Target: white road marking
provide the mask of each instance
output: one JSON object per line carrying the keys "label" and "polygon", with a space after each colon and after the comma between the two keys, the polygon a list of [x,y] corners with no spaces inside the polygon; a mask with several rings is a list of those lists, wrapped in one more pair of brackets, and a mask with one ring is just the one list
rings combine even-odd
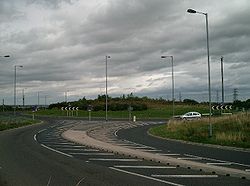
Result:
{"label": "white road marking", "polygon": [[137,146],[131,146],[132,148],[137,149],[150,149],[154,150],[156,149],[152,147],[148,148],[150,147]]}
{"label": "white road marking", "polygon": [[184,157],[182,158],[178,158],[176,159],[183,160],[202,160],[202,158],[196,157],[198,158],[194,157]]}
{"label": "white road marking", "polygon": [[48,129],[43,129],[39,131],[38,130],[38,134],[42,132],[47,130]]}
{"label": "white road marking", "polygon": [[137,166],[123,165],[114,165],[114,167],[119,168],[128,168],[143,169],[174,169],[177,167],[169,166]]}
{"label": "white road marking", "polygon": [[216,178],[219,176],[217,175],[151,175],[152,177],[163,178]]}
{"label": "white road marking", "polygon": [[183,185],[167,181],[158,179],[156,178],[151,177],[143,175],[136,173],[131,172],[119,169],[113,167],[109,167],[110,169],[125,173],[136,176],[141,177],[152,180],[168,184],[176,186],[183,186]]}
{"label": "white road marking", "polygon": [[97,161],[115,161],[126,162],[130,162],[141,161],[143,160],[137,159],[112,159],[98,158],[91,158],[88,160]]}
{"label": "white road marking", "polygon": [[62,152],[58,151],[47,146],[43,144],[40,145],[50,150],[58,153],[72,158],[73,156]]}
{"label": "white road marking", "polygon": [[98,155],[96,156],[101,155],[99,156],[104,155],[110,155],[108,156],[113,155],[115,154],[112,153],[70,153],[68,154],[75,155],[84,155],[91,156],[91,155],[95,156]]}
{"label": "white road marking", "polygon": [[181,154],[169,153],[156,153],[156,155],[169,156],[177,156]]}
{"label": "white road marking", "polygon": [[211,158],[203,157],[201,157],[193,155],[188,154],[184,154],[184,155],[192,157],[197,157],[201,158],[205,160],[216,161],[223,163],[231,163],[237,165],[248,167],[250,167],[250,165],[238,163],[236,162],[225,161]]}
{"label": "white road marking", "polygon": [[232,165],[232,163],[228,163],[226,162],[224,163],[207,163],[205,164],[212,165]]}
{"label": "white road marking", "polygon": [[142,151],[149,152],[158,152],[163,150],[151,149],[141,149]]}
{"label": "white road marking", "polygon": [[119,129],[115,131],[114,134],[116,137],[118,136],[117,133]]}
{"label": "white road marking", "polygon": [[246,172],[250,172],[250,169],[245,169]]}
{"label": "white road marking", "polygon": [[46,142],[46,144],[50,144],[61,145],[74,145],[74,143],[64,142]]}
{"label": "white road marking", "polygon": [[58,144],[55,145],[51,144],[50,146],[56,147],[60,147],[71,148],[83,148],[86,146],[79,146],[65,145],[56,145]]}
{"label": "white road marking", "polygon": [[151,148],[152,147],[141,144],[133,142],[123,139],[123,141],[130,143],[131,144],[126,144],[128,145],[133,144],[138,146],[142,146],[147,148]]}
{"label": "white road marking", "polygon": [[37,141],[36,135],[37,137],[36,133],[33,137],[34,140]]}

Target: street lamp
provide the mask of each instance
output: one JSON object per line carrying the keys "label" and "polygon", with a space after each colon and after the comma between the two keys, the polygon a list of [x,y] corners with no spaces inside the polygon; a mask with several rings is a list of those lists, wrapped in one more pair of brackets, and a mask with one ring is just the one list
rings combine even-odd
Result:
{"label": "street lamp", "polygon": [[205,15],[206,23],[206,29],[207,45],[207,53],[208,69],[208,84],[209,100],[209,136],[212,137],[212,132],[211,115],[211,89],[210,72],[210,64],[209,47],[209,40],[208,23],[208,13],[205,13],[197,11],[192,9],[188,9],[187,12],[190,13],[195,13]]}
{"label": "street lamp", "polygon": [[223,65],[223,58],[221,55],[221,71],[222,85],[222,104],[224,104],[224,79],[223,74],[224,76]]}
{"label": "street lamp", "polygon": [[172,72],[172,103],[173,101],[172,110],[172,115],[174,119],[174,104],[175,100],[174,95],[174,76],[173,61],[173,56],[161,56],[161,58],[169,58],[167,57],[171,58]]}
{"label": "street lamp", "polygon": [[105,120],[108,121],[108,112],[107,114],[108,108],[108,107],[107,103],[108,105],[107,101],[108,97],[107,86],[107,64],[108,58],[112,58],[109,56],[105,56],[106,71],[106,92],[105,107],[105,112],[106,110],[105,114],[106,112],[105,116]]}
{"label": "street lamp", "polygon": [[15,65],[14,68],[14,117],[16,117],[16,71],[17,67],[22,68],[24,67],[21,65]]}

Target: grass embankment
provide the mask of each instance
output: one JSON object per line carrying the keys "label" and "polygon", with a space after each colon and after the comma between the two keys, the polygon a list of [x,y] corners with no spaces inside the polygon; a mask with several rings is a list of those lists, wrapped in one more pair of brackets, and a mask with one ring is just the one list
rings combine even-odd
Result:
{"label": "grass embankment", "polygon": [[6,130],[9,129],[16,128],[28,125],[34,124],[38,122],[37,120],[33,120],[26,117],[16,116],[16,118],[15,118],[12,116],[4,115],[0,115],[0,131]]}
{"label": "grass embankment", "polygon": [[209,127],[208,124],[208,118],[192,121],[183,121],[171,120],[168,124],[155,127],[151,128],[149,131],[152,135],[159,136],[165,138],[169,138],[182,140],[202,143],[215,144],[226,146],[230,146],[246,148],[250,148],[250,114],[238,114],[236,115],[228,116],[213,118],[212,117],[211,121],[213,128],[213,136],[211,137],[208,136]]}
{"label": "grass embankment", "polygon": [[[171,105],[167,105],[156,107],[150,108],[146,110],[142,111],[133,111],[131,112],[131,116],[135,116],[139,119],[153,119],[157,118],[166,119],[172,116],[172,105],[170,104]],[[181,115],[187,112],[195,110],[201,113],[206,113],[209,111],[208,106],[204,105],[176,105],[175,108],[175,115]],[[42,115],[57,116],[66,116],[67,114],[66,110],[63,111],[59,109],[48,109],[46,110],[40,110],[34,114]],[[128,118],[129,116],[129,112],[127,111],[108,111],[108,117],[111,118]],[[105,111],[92,111],[91,113],[91,117],[100,117],[105,118]],[[78,112],[78,117],[88,117],[88,111],[80,110]],[[76,115],[76,111],[74,111],[74,116]]]}

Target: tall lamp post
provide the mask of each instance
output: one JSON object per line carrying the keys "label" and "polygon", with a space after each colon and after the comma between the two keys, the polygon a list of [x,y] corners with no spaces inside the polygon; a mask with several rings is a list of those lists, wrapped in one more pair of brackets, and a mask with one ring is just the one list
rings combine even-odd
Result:
{"label": "tall lamp post", "polygon": [[174,110],[174,106],[175,100],[174,96],[175,98],[174,93],[174,76],[173,61],[173,56],[161,56],[161,58],[171,58],[172,72],[172,104],[173,102],[172,107],[172,116],[174,119],[174,112],[175,114]]}
{"label": "tall lamp post", "polygon": [[221,72],[222,86],[222,104],[224,104],[224,77],[223,64],[223,58],[221,55]]}
{"label": "tall lamp post", "polygon": [[22,68],[24,67],[21,65],[15,65],[14,68],[14,117],[16,117],[16,71],[17,67]]}
{"label": "tall lamp post", "polygon": [[[0,56],[1,57],[5,58],[9,58],[11,56],[9,55],[3,55],[5,56]],[[4,112],[4,99],[1,101],[3,101],[2,104],[2,108],[3,110],[2,111]]]}
{"label": "tall lamp post", "polygon": [[105,120],[108,121],[108,100],[106,99],[108,99],[107,84],[107,64],[108,58],[112,58],[109,56],[105,56],[105,60],[106,70],[106,92],[105,107]]}
{"label": "tall lamp post", "polygon": [[192,9],[188,9],[187,12],[190,13],[195,13],[205,15],[206,23],[206,29],[207,45],[207,53],[208,69],[208,85],[209,101],[209,136],[212,137],[212,132],[211,115],[211,88],[210,71],[210,62],[209,45],[209,40],[208,23],[208,13],[200,12]]}

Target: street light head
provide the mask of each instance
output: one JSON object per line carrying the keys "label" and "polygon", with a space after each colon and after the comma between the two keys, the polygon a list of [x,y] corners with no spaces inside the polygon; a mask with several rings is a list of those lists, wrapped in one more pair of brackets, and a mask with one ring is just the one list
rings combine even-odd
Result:
{"label": "street light head", "polygon": [[161,58],[166,58],[166,56],[161,56]]}
{"label": "street light head", "polygon": [[111,56],[106,56],[107,58],[111,58]]}
{"label": "street light head", "polygon": [[192,9],[188,9],[187,12],[190,13],[197,13],[197,11]]}
{"label": "street light head", "polygon": [[5,55],[6,56],[3,56],[7,58],[11,56],[9,55]]}

